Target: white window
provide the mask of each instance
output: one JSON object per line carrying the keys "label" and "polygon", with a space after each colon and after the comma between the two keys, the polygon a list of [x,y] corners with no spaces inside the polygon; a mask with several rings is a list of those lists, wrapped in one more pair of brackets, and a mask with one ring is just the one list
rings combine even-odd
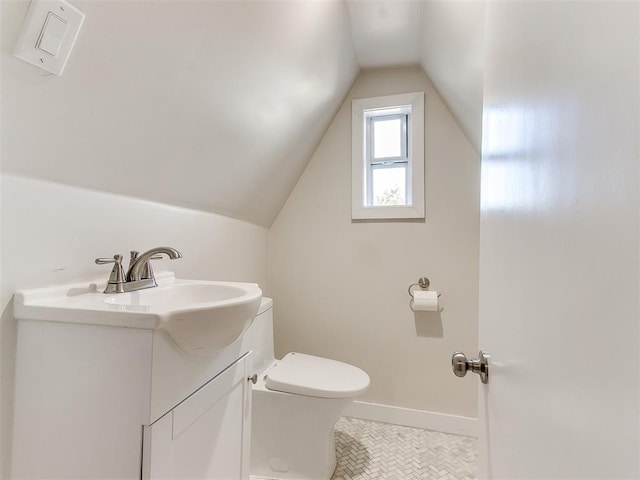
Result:
{"label": "white window", "polygon": [[352,219],[399,219],[424,218],[424,92],[413,93],[353,100],[352,106]]}

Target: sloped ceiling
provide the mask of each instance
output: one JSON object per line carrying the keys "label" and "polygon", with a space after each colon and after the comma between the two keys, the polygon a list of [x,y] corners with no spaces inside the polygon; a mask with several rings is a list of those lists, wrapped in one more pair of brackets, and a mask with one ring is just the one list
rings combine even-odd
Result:
{"label": "sloped ceiling", "polygon": [[484,32],[485,0],[454,0],[452,1],[424,1],[423,18],[423,48],[421,58],[421,64],[456,118],[463,131],[478,153],[481,153],[482,123]]}
{"label": "sloped ceiling", "polygon": [[64,75],[57,78],[10,55],[28,7],[28,1],[2,0],[2,169],[6,172],[216,212],[269,227],[301,174],[359,69],[352,39],[347,6],[341,1],[128,1],[98,0],[74,2],[87,16]]}
{"label": "sloped ceiling", "polygon": [[350,14],[355,45],[360,66],[366,68],[413,64],[420,64],[436,87],[475,149],[480,153],[481,143],[484,26],[485,0],[347,0]]}
{"label": "sloped ceiling", "polygon": [[294,186],[361,67],[421,64],[478,150],[480,145],[481,75],[483,0],[293,1],[222,1],[72,0],[87,16],[64,76],[56,78],[10,55],[29,4],[28,0],[2,0],[1,24],[2,171],[219,213],[269,227]]}

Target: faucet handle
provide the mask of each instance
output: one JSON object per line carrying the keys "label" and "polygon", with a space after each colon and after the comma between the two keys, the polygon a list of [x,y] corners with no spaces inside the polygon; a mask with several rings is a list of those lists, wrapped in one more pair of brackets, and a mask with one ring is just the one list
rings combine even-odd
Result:
{"label": "faucet handle", "polygon": [[111,263],[114,263],[105,291],[105,293],[123,293],[124,291],[125,275],[122,266],[122,255],[116,254],[113,259],[105,258],[99,258],[95,259],[95,263],[99,265]]}
{"label": "faucet handle", "polygon": [[122,255],[117,254],[113,256],[113,259],[109,258],[99,258],[95,259],[95,263],[99,265],[111,263],[113,263],[117,264],[122,262]]}

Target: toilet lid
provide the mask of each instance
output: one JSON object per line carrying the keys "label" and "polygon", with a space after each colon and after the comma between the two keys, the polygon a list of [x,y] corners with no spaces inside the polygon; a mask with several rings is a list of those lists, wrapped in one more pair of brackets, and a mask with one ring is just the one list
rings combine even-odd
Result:
{"label": "toilet lid", "polygon": [[287,355],[268,371],[265,385],[268,389],[283,392],[325,398],[344,398],[353,397],[365,392],[369,386],[370,380],[368,374],[356,367],[342,362],[300,353],[291,352]]}

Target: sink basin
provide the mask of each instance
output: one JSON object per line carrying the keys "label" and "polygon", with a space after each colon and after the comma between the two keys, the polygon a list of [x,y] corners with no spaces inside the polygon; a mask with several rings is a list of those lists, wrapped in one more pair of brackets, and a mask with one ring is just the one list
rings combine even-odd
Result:
{"label": "sink basin", "polygon": [[257,284],[249,283],[209,281],[176,279],[171,272],[157,274],[158,287],[118,294],[103,294],[104,284],[90,282],[29,290],[18,291],[14,296],[14,316],[19,319],[26,319],[160,330],[165,332],[183,352],[190,354],[212,354],[233,343],[248,327],[258,311],[262,293]]}
{"label": "sink basin", "polygon": [[108,304],[117,305],[160,306],[167,307],[175,305],[190,304],[194,305],[198,304],[233,300],[244,296],[247,292],[246,286],[251,284],[237,284],[222,282],[207,282],[178,280],[171,284],[127,293],[105,295],[104,301]]}

